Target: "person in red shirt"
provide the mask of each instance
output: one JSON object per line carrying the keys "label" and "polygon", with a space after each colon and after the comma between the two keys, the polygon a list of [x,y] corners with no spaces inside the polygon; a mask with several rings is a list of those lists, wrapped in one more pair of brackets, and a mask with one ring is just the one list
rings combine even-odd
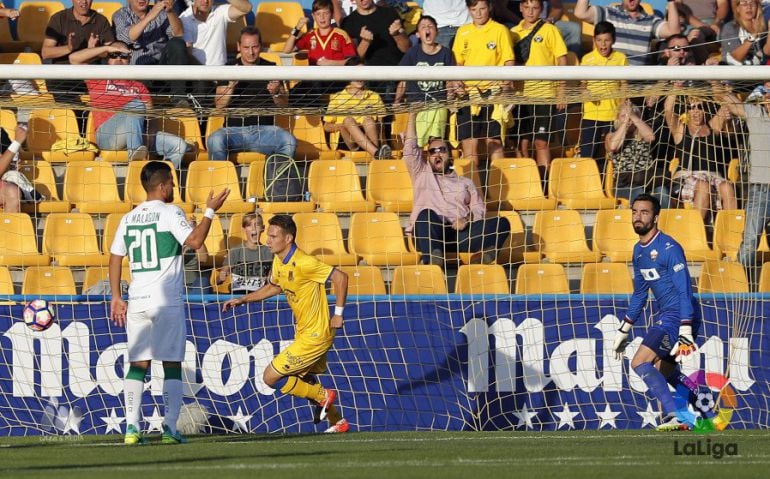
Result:
{"label": "person in red shirt", "polygon": [[[147,158],[149,151],[145,143],[146,122],[145,111],[154,107],[147,86],[136,80],[104,79],[101,80],[86,80],[91,106],[93,110],[93,125],[95,132],[97,146],[104,150],[120,150],[127,149],[129,153],[129,160],[143,160]],[[71,53],[69,57],[70,64],[80,64],[89,63],[97,58],[107,58],[108,65],[129,65],[131,52],[124,42],[114,42],[109,45],[95,46],[97,41],[91,41],[88,48]],[[164,132],[159,131],[149,137],[154,139],[154,151],[179,168],[183,157],[187,150],[191,148],[181,137]]]}
{"label": "person in red shirt", "polygon": [[300,19],[284,46],[284,53],[290,53],[296,50],[307,50],[309,64],[323,66],[343,66],[348,58],[358,55],[351,39],[345,31],[332,25],[333,6],[331,0],[314,0],[312,7],[312,15],[315,28],[300,37],[300,32],[310,21],[306,18]]}

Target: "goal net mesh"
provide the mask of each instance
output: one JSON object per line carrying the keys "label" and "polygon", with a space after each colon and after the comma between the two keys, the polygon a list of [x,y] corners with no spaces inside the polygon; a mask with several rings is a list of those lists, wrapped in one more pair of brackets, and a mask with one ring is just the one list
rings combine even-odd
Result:
{"label": "goal net mesh", "polygon": [[[366,67],[353,69],[366,83],[310,76],[270,84],[269,71],[233,81],[226,69],[199,94],[171,99],[160,81],[149,81],[152,103],[100,103],[95,83],[49,78],[41,66],[41,80],[10,79],[0,103],[3,151],[15,137],[17,122],[27,125],[27,139],[7,170],[21,172],[35,188],[33,193],[16,174],[3,175],[3,191],[18,183],[21,199],[0,214],[0,435],[124,433],[123,378],[127,370],[125,330],[110,324],[106,261],[119,219],[145,197],[139,181],[143,144],[151,158],[175,164],[175,201],[192,219],[201,218],[209,190],[233,189],[201,250],[185,252],[187,292],[187,352],[184,363],[185,401],[180,424],[187,433],[314,432],[312,405],[272,390],[262,380],[262,371],[294,335],[293,316],[283,296],[222,314],[221,302],[264,283],[271,258],[254,252],[267,240],[250,215],[256,211],[265,226],[274,214],[294,214],[298,247],[349,274],[349,296],[344,329],[339,332],[320,382],[338,390],[340,410],[355,430],[536,430],[649,428],[661,423],[660,407],[629,364],[646,328],[657,320],[657,305],[651,297],[623,359],[616,360],[611,347],[632,288],[631,250],[638,237],[631,226],[629,199],[644,191],[658,196],[664,206],[658,226],[683,244],[702,319],[698,352],[682,366],[698,390],[678,395],[724,428],[768,427],[767,321],[770,268],[765,265],[767,212],[750,201],[767,202],[767,185],[756,187],[768,167],[755,161],[769,155],[754,145],[767,144],[769,85],[757,80],[710,81],[699,78],[676,80],[604,80],[522,81],[526,76],[444,81],[439,74],[411,75],[403,97],[396,81],[381,81]],[[440,251],[420,251],[421,239],[409,235],[414,196],[403,140],[410,113],[415,113],[423,162],[434,135],[447,139],[454,173],[473,180],[488,218],[504,218],[510,230],[496,248],[502,221],[473,247],[446,237]],[[296,141],[292,154],[302,178],[297,198],[282,197],[272,174],[286,137],[265,133],[267,125],[278,127]],[[162,366],[153,363],[144,394],[142,428],[160,432],[163,413]],[[57,320],[47,331],[33,332],[22,320],[23,305],[34,297],[52,300]],[[130,66],[106,83],[134,95],[126,78],[145,78]],[[140,118],[140,143],[129,144],[121,127]],[[463,129],[480,137],[473,157]],[[248,129],[219,131],[225,143],[211,142],[221,128],[246,125]],[[117,126],[107,123],[112,114],[125,115]],[[487,140],[479,131],[503,131]],[[223,143],[226,162],[214,158]],[[223,104],[225,86],[237,84]],[[185,74],[191,85],[199,75],[192,71]],[[122,278],[130,284],[128,265]]]}

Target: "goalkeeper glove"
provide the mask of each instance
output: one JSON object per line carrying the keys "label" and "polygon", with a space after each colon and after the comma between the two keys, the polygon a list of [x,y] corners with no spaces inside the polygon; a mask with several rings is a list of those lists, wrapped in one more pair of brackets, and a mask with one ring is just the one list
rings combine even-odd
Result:
{"label": "goalkeeper glove", "polygon": [[629,322],[624,320],[616,333],[614,341],[613,348],[615,352],[615,356],[618,361],[622,360],[624,356],[624,352],[627,345],[628,341],[629,334],[633,325]]}
{"label": "goalkeeper glove", "polygon": [[692,326],[688,324],[689,325],[680,325],[678,338],[672,349],[670,354],[675,357],[676,361],[679,362],[684,358],[695,352],[697,349],[692,333]]}

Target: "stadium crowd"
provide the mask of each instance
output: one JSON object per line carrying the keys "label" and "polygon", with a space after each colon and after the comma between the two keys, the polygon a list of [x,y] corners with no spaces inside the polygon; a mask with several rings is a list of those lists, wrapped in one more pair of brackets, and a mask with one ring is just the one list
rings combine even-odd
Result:
{"label": "stadium crowd", "polygon": [[[527,81],[520,85],[508,82],[358,82],[309,85],[296,97],[289,85],[277,81],[181,82],[106,80],[101,82],[49,81],[47,87],[57,102],[78,103],[85,93],[94,111],[92,123],[79,122],[84,137],[92,127],[99,149],[127,150],[129,161],[157,154],[183,170],[183,157],[200,149],[181,138],[158,130],[141,116],[157,102],[176,108],[284,108],[310,102],[329,102],[323,128],[332,144],[375,160],[391,158],[393,151],[381,132],[391,117],[381,113],[394,104],[438,105],[422,108],[416,118],[415,146],[426,149],[435,138],[459,146],[459,155],[481,173],[480,195],[486,195],[490,162],[509,157],[530,157],[536,162],[545,195],[553,153],[594,158],[604,182],[611,182],[613,197],[627,201],[645,191],[657,196],[665,207],[692,203],[705,220],[714,219],[718,210],[746,209],[747,226],[740,260],[752,266],[757,242],[770,218],[770,167],[767,163],[770,89],[768,82],[746,92],[721,83],[713,85],[714,100],[674,95],[621,100],[605,93],[625,89],[623,82],[583,82],[584,93],[594,99],[577,106],[566,102],[566,82]],[[247,0],[231,0],[219,5],[210,0],[158,0],[153,6],[146,0],[130,0],[109,18],[93,9],[91,0],[78,0],[49,17],[39,53],[43,63],[133,65],[235,65],[247,67],[276,65],[262,54],[267,51],[306,56],[309,65],[417,65],[516,66],[731,65],[765,65],[769,60],[768,21],[770,6],[757,0],[669,0],[663,17],[638,0],[624,0],[616,6],[599,6],[577,0],[568,16],[562,0],[424,0],[419,17],[415,5],[395,0],[314,0],[310,18],[301,17],[282,44],[270,45],[258,28],[244,25],[255,6]],[[242,152],[298,157],[296,136],[269,117],[232,112],[205,137],[209,160],[227,160]],[[730,162],[751,145],[747,185],[741,190],[729,173]],[[513,106],[466,101],[521,90],[534,104]],[[19,211],[20,192],[14,182],[2,181],[0,189],[4,212]],[[565,143],[568,114],[579,110],[580,132],[577,145]],[[234,52],[228,52],[228,25],[242,22],[244,27],[239,33]],[[2,149],[17,153],[22,146],[3,131]],[[20,23],[24,10],[2,8],[0,16]],[[457,99],[471,104],[452,111],[446,107],[446,101]],[[593,28],[590,46],[581,36],[587,25]],[[24,87],[10,81],[7,92],[18,94]],[[495,254],[477,256],[481,262],[494,262]],[[451,151],[430,148],[422,157]]]}

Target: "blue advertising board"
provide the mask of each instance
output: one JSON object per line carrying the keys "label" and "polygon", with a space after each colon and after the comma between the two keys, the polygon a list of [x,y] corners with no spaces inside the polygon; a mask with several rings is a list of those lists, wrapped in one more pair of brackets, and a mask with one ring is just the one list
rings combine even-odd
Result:
{"label": "blue advertising board", "polygon": [[[617,361],[611,351],[619,316],[626,308],[626,297],[555,296],[535,299],[519,296],[464,298],[452,295],[427,298],[371,297],[349,302],[345,325],[328,356],[329,373],[320,377],[323,384],[338,389],[341,411],[357,431],[505,429],[542,430],[652,427],[658,420],[658,403],[645,394],[646,386],[629,368],[629,360],[644,333],[644,325],[637,326],[625,360]],[[21,320],[21,306],[0,306],[0,435],[121,433],[125,428],[122,396],[126,333],[109,322],[106,302],[57,304],[57,323],[45,332],[31,332]],[[276,353],[293,339],[293,319],[285,301],[279,300],[239,307],[234,312],[220,313],[218,303],[188,303],[188,340],[184,371],[186,402],[197,404],[208,413],[208,432],[312,432],[322,427],[313,425],[309,403],[273,391],[261,381],[262,371]],[[752,297],[701,297],[704,324],[699,337],[700,351],[683,368],[689,374],[704,370],[711,386],[722,389],[724,377],[735,398],[730,428],[770,427],[766,405],[768,396],[768,337],[769,300]],[[159,429],[162,412],[162,367],[154,364],[143,399],[144,429]]]}

